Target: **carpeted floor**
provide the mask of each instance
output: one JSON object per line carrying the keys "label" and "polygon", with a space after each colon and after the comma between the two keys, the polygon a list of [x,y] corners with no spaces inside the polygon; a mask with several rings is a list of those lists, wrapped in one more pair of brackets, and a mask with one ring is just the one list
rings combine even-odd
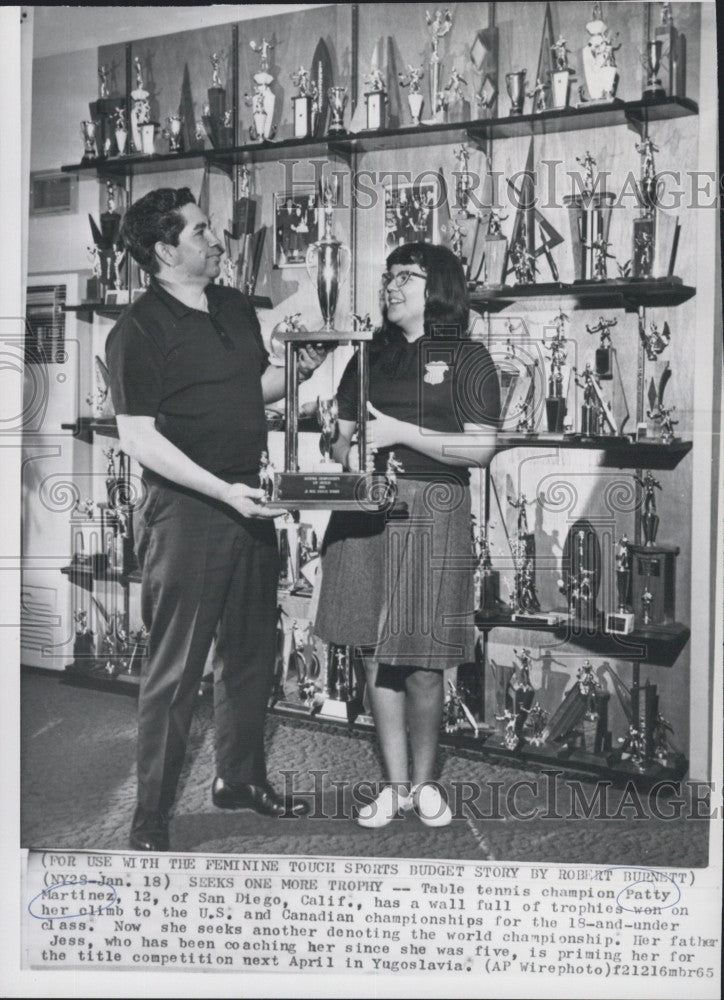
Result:
{"label": "carpeted floor", "polygon": [[[626,800],[625,793],[607,788],[607,818],[581,816],[570,783],[441,749],[438,776],[458,803],[463,782],[474,783],[464,794],[474,798],[475,811],[461,805],[450,828],[429,830],[410,814],[379,831],[362,830],[350,817],[352,783],[380,779],[380,768],[373,736],[269,715],[267,723],[267,755],[270,779],[280,790],[285,782],[281,771],[297,771],[294,787],[305,792],[318,787],[313,814],[302,819],[269,820],[250,812],[228,813],[213,809],[209,790],[214,773],[211,699],[201,698],[195,717],[187,761],[171,824],[171,850],[183,852],[236,853],[527,861],[693,867],[707,864],[708,823],[684,815],[670,820],[653,817],[644,796]],[[129,825],[135,803],[135,700],[127,696],[66,685],[60,677],[25,673],[22,684],[22,776],[21,844],[26,847],[125,850]],[[590,802],[597,787],[587,782],[579,787]],[[514,804],[510,790],[518,783]],[[675,811],[658,802],[662,812]]]}

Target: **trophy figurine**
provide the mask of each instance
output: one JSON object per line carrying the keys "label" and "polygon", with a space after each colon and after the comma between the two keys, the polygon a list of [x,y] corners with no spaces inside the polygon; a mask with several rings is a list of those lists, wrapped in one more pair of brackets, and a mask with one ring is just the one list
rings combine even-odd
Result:
{"label": "trophy figurine", "polygon": [[260,43],[250,39],[250,46],[252,50],[260,55],[260,67],[258,72],[253,75],[254,85],[254,95],[245,95],[246,104],[252,107],[253,124],[250,128],[250,136],[253,141],[261,141],[273,139],[276,132],[276,126],[273,122],[275,106],[275,96],[270,88],[274,80],[273,76],[269,72],[269,53],[275,46],[264,37]]}
{"label": "trophy figurine", "polygon": [[675,621],[676,558],[680,551],[678,547],[655,541],[660,523],[656,508],[656,490],[661,490],[661,484],[648,470],[643,477],[634,476],[634,481],[643,489],[642,508],[640,514],[643,544],[629,546],[633,561],[631,604],[637,613],[641,613],[644,626],[655,626],[671,624]]}
{"label": "trophy figurine", "polygon": [[532,92],[527,92],[527,96],[533,101],[533,106],[532,111],[535,113],[540,113],[548,110],[547,103],[547,92],[549,89],[549,85],[545,83],[539,78],[538,78]]}
{"label": "trophy figurine", "polygon": [[264,450],[261,454],[260,460],[259,479],[259,486],[264,492],[264,500],[274,500],[274,467],[270,461],[268,452]]}
{"label": "trophy figurine", "polygon": [[559,36],[558,40],[551,46],[551,50],[555,67],[551,74],[552,107],[556,109],[566,108],[569,104],[571,80],[573,73],[568,61],[569,51],[565,37]]}
{"label": "trophy figurine", "polygon": [[612,634],[628,635],[633,631],[635,617],[629,606],[631,587],[631,553],[628,539],[625,533],[616,546],[615,557],[615,565],[617,600],[617,609],[615,613],[607,613],[605,620],[605,632]]}
{"label": "trophy figurine", "polygon": [[331,111],[331,121],[328,130],[329,135],[337,136],[346,135],[346,130],[344,124],[344,114],[348,97],[348,92],[346,87],[340,86],[330,87],[327,92]]}
{"label": "trophy figurine", "polygon": [[605,104],[614,103],[619,76],[616,66],[615,53],[621,45],[614,47],[609,35],[608,28],[601,16],[601,3],[596,1],[593,5],[592,20],[586,24],[586,30],[589,36],[588,42],[582,51],[582,60],[589,99],[588,103]]}
{"label": "trophy figurine", "polygon": [[501,224],[507,217],[491,209],[488,218],[488,230],[484,240],[484,263],[485,285],[492,288],[501,287],[504,283],[508,252],[508,239],[503,235]]}
{"label": "trophy figurine", "polygon": [[[332,180],[326,179],[320,182],[320,196],[323,207],[324,219],[323,235],[320,240],[308,247],[306,261],[307,269],[311,280],[315,282],[319,301],[324,321],[321,331],[328,333],[334,332],[334,320],[342,271],[342,252],[348,253],[346,272],[351,264],[351,254],[348,248],[333,237],[332,222],[334,208],[338,199],[338,178],[335,174]],[[316,279],[311,270],[316,265],[317,270]]]}
{"label": "trophy figurine", "polygon": [[655,543],[659,525],[659,518],[656,505],[656,489],[661,490],[661,484],[653,475],[651,471],[647,471],[643,479],[634,475],[634,480],[639,484],[644,493],[641,520],[645,546],[650,547]]}
{"label": "trophy figurine", "polygon": [[466,97],[462,85],[468,86],[467,80],[461,76],[457,69],[453,68],[449,79],[443,92],[445,117],[448,122],[462,122],[470,119],[470,103]]}
{"label": "trophy figurine", "polygon": [[436,9],[432,15],[427,10],[425,16],[427,25],[430,35],[431,50],[430,63],[430,106],[433,110],[434,120],[438,121],[442,120],[440,107],[439,96],[441,92],[440,80],[441,76],[441,65],[442,61],[439,54],[439,41],[448,34],[452,27],[453,17],[449,9],[444,10]]}
{"label": "trophy figurine", "polygon": [[581,409],[581,426],[580,433],[585,437],[596,437],[610,435],[618,435],[619,429],[614,419],[610,404],[605,399],[601,391],[599,379],[589,363],[586,363],[584,370],[580,374],[577,368],[572,368],[576,385],[583,389],[583,399]]}
{"label": "trophy figurine", "polygon": [[473,182],[469,169],[470,148],[464,143],[454,150],[453,154],[458,162],[458,169],[455,173],[456,181],[455,187],[456,197],[457,217],[461,219],[470,218],[474,216],[470,209],[470,192],[472,188]]}
{"label": "trophy figurine", "polygon": [[592,335],[599,334],[600,342],[595,354],[595,371],[598,378],[604,380],[609,380],[613,378],[613,361],[615,350],[611,345],[611,328],[617,325],[617,318],[606,320],[601,316],[595,326],[586,325],[587,332]]}
{"label": "trophy figurine", "polygon": [[[232,109],[226,109],[226,90],[222,85],[219,70],[220,57],[218,52],[213,52],[210,57],[212,68],[212,83],[207,92],[208,102],[204,106],[202,118],[203,129],[211,142],[213,149],[233,145],[233,132]],[[204,138],[201,130],[197,128],[197,138]]]}
{"label": "trophy figurine", "polygon": [[504,733],[503,742],[505,747],[510,750],[517,750],[523,743],[523,731],[535,699],[535,691],[530,680],[531,658],[528,649],[517,650],[513,650],[517,661],[505,689],[505,714],[503,718],[507,723]]}
{"label": "trophy figurine", "polygon": [[128,136],[128,132],[126,120],[126,112],[124,107],[118,107],[115,113],[115,137],[118,155],[121,156],[125,155],[126,151]]}
{"label": "trophy figurine", "polygon": [[366,114],[366,125],[368,130],[378,130],[384,127],[386,120],[385,115],[386,111],[387,93],[386,82],[382,70],[377,67],[372,67],[369,74],[365,74],[364,81],[368,89],[365,94]]}
{"label": "trophy figurine", "polygon": [[300,67],[296,72],[291,74],[291,80],[298,89],[298,94],[292,97],[293,111],[293,134],[295,138],[305,138],[313,134],[314,123],[313,118],[313,109],[318,97],[317,86],[311,79],[309,73],[304,67]]}
{"label": "trophy figurine", "polygon": [[658,75],[661,66],[663,43],[660,39],[647,41],[644,64],[647,72],[647,80],[642,99],[647,102],[656,101],[665,98],[666,92]]}
{"label": "trophy figurine", "polygon": [[525,89],[526,83],[526,70],[513,71],[506,74],[506,86],[511,103],[511,108],[509,113],[511,116],[522,114],[526,93]]}
{"label": "trophy figurine", "polygon": [[537,500],[528,501],[522,492],[515,500],[508,496],[508,504],[517,511],[517,527],[512,547],[514,567],[514,583],[512,593],[513,612],[512,621],[524,621],[540,612],[540,604],[535,587],[535,534],[529,530],[527,518],[527,506],[534,504]]}
{"label": "trophy figurine", "polygon": [[413,127],[419,126],[421,122],[421,116],[424,100],[420,82],[424,75],[424,71],[422,67],[415,67],[408,65],[407,70],[407,74],[399,73],[398,78],[401,87],[405,88],[409,87],[408,102]]}
{"label": "trophy figurine", "polygon": [[515,241],[510,249],[509,257],[512,268],[515,274],[516,284],[535,284],[537,269],[537,262],[535,256],[528,248],[523,237]]}
{"label": "trophy figurine", "polygon": [[332,459],[332,445],[336,439],[338,432],[338,406],[336,398],[327,399],[317,398],[317,417],[321,432],[319,445],[321,454],[321,465],[324,466],[324,471],[343,471],[343,466]]}
{"label": "trophy figurine", "polygon": [[569,317],[561,311],[553,320],[555,331],[554,335],[545,346],[550,353],[549,361],[550,365],[550,372],[548,382],[548,395],[546,399],[546,411],[548,431],[552,433],[562,433],[567,410],[566,403],[566,388],[564,384],[563,368],[567,357],[565,327]]}
{"label": "trophy figurine", "polygon": [[662,444],[669,445],[675,440],[674,427],[678,422],[672,419],[671,414],[676,407],[663,408],[663,401],[666,387],[671,377],[671,371],[669,362],[667,362],[660,376],[658,388],[655,384],[652,377],[648,392],[649,407],[646,412],[647,417],[658,430],[658,439]]}
{"label": "trophy figurine", "polygon": [[166,127],[161,134],[169,141],[169,153],[183,153],[183,136],[182,132],[184,121],[183,117],[179,115],[174,115],[166,118]]}
{"label": "trophy figurine", "polygon": [[670,330],[667,322],[664,322],[662,330],[659,330],[658,325],[653,321],[647,333],[643,318],[639,316],[639,333],[648,361],[655,361],[668,345],[671,338]]}

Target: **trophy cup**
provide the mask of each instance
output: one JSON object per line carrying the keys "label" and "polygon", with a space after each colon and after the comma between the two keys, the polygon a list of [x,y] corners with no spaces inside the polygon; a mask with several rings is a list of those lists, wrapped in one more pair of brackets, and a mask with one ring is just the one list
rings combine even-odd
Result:
{"label": "trophy cup", "polygon": [[95,162],[98,158],[98,152],[96,142],[97,129],[95,121],[85,120],[80,123],[80,129],[84,144],[84,151],[81,164],[90,164]]}
{"label": "trophy cup", "polygon": [[364,78],[364,82],[369,89],[365,94],[367,130],[378,130],[384,127],[386,119],[385,119],[387,96],[387,90],[383,72],[380,68],[373,67]]}
{"label": "trophy cup", "polygon": [[526,70],[524,69],[507,73],[505,77],[506,81],[506,86],[511,103],[511,108],[509,114],[510,116],[522,114],[526,93],[525,89],[526,79]]}
{"label": "trophy cup", "polygon": [[571,79],[574,71],[569,67],[568,58],[569,52],[565,38],[560,35],[558,39],[551,47],[555,67],[551,74],[552,108],[557,109],[563,109],[569,106]]}
{"label": "trophy cup", "polygon": [[658,76],[661,65],[663,43],[661,39],[648,40],[646,45],[645,66],[647,73],[647,81],[641,99],[647,102],[657,101],[665,98],[666,93]]}
{"label": "trophy cup", "polygon": [[149,92],[144,88],[140,58],[136,56],[134,60],[136,71],[136,87],[131,93],[132,102],[131,121],[132,138],[135,150],[143,155],[154,155],[154,139],[156,124],[151,121],[151,112],[149,100]]}
{"label": "trophy cup", "polygon": [[550,370],[548,384],[548,395],[546,399],[546,407],[547,425],[549,433],[562,433],[567,410],[566,403],[566,388],[564,384],[563,368],[567,355],[565,348],[567,340],[565,333],[565,325],[568,320],[568,316],[561,312],[554,318],[555,333],[546,347],[550,354]]}
{"label": "trophy cup", "polygon": [[601,3],[596,1],[593,5],[592,20],[586,24],[586,30],[589,35],[588,41],[582,52],[582,59],[589,100],[583,103],[602,105],[614,103],[619,77],[615,59],[615,53],[621,45],[614,47],[609,35],[607,26],[601,18]]}
{"label": "trophy cup", "polygon": [[587,332],[592,335],[599,334],[601,342],[595,352],[595,373],[599,380],[609,380],[613,378],[613,362],[615,351],[611,344],[611,328],[617,325],[617,318],[606,320],[601,316],[597,325],[593,326],[586,325]]}
{"label": "trophy cup", "polygon": [[313,109],[318,96],[316,84],[311,80],[308,71],[301,66],[291,77],[293,84],[298,88],[299,93],[292,97],[293,111],[293,134],[295,138],[305,138],[311,136],[313,132]]}
{"label": "trophy cup", "polygon": [[[311,280],[315,283],[324,322],[320,330],[309,333],[289,325],[275,331],[276,340],[284,344],[286,367],[285,396],[286,411],[284,472],[275,474],[273,500],[291,508],[354,509],[377,510],[392,504],[394,493],[384,475],[370,472],[367,444],[368,347],[373,335],[372,329],[364,329],[351,332],[336,330],[334,320],[342,269],[342,254],[350,252],[332,233],[332,215],[337,199],[338,181],[336,175],[332,180],[324,179],[320,182],[321,198],[324,208],[324,229],[322,238],[307,249],[307,267]],[[320,463],[316,471],[304,472],[299,471],[298,444],[298,351],[309,341],[323,345],[352,344],[357,354],[357,441],[361,469],[347,472],[329,469],[332,463]],[[320,410],[320,418],[324,421],[322,439],[326,458],[332,450],[334,406],[326,404]]]}
{"label": "trophy cup", "polygon": [[183,152],[183,136],[182,132],[184,121],[183,117],[178,115],[174,115],[166,118],[167,127],[162,132],[164,138],[168,139],[169,145],[169,152],[179,154]]}
{"label": "trophy cup", "polygon": [[439,55],[439,47],[440,39],[446,36],[452,28],[453,17],[450,10],[435,9],[433,16],[426,10],[426,23],[429,30],[431,46],[430,67],[430,106],[433,111],[433,121],[442,121],[444,117],[444,103],[441,108],[440,95],[441,59]]}
{"label": "trophy cup", "polygon": [[407,70],[407,74],[399,73],[398,78],[400,85],[404,88],[409,87],[409,92],[407,96],[410,113],[412,120],[412,126],[417,128],[421,123],[421,115],[424,102],[424,96],[422,93],[420,82],[424,75],[424,71],[422,67],[415,67],[408,65]]}
{"label": "trophy cup", "polygon": [[584,171],[584,176],[581,194],[565,195],[563,199],[568,209],[575,270],[575,283],[606,280],[606,260],[612,258],[607,249],[609,245],[608,237],[612,207],[616,197],[613,193],[599,190],[594,173],[596,161],[587,150],[585,156],[575,158]]}
{"label": "trophy cup", "polygon": [[275,96],[270,88],[274,78],[269,72],[269,54],[274,45],[263,37],[260,43],[250,39],[250,46],[252,50],[260,55],[260,70],[253,75],[254,85],[254,96],[245,95],[246,104],[252,107],[253,124],[250,128],[250,136],[253,141],[261,141],[273,139],[276,133],[276,126],[273,122],[275,106]]}
{"label": "trophy cup", "polygon": [[635,615],[630,611],[629,601],[631,590],[631,554],[628,539],[625,534],[620,540],[616,548],[615,559],[616,586],[617,592],[617,612],[606,614],[605,623],[605,631],[611,634],[627,635],[633,631]]}
{"label": "trophy cup", "polygon": [[344,112],[346,107],[348,95],[347,88],[342,86],[330,87],[327,92],[331,111],[331,121],[328,130],[328,135],[339,136],[347,134],[344,125]]}
{"label": "trophy cup", "polygon": [[226,109],[226,91],[221,82],[219,71],[220,55],[215,51],[210,57],[212,68],[212,86],[207,90],[208,103],[204,105],[202,120],[203,128],[214,149],[233,145],[233,126],[232,115],[233,109]]}

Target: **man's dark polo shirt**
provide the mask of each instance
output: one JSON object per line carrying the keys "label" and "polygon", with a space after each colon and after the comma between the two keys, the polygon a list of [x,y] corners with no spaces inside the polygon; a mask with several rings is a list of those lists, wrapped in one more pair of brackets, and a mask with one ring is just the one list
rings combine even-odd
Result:
{"label": "man's dark polo shirt", "polygon": [[153,280],[147,292],[123,313],[106,340],[106,355],[110,376],[112,397],[116,414],[154,417],[157,430],[196,463],[226,481],[257,485],[261,452],[267,448],[267,433],[260,375],[269,364],[256,315],[249,299],[234,289],[209,284],[206,289],[209,313],[187,307]]}

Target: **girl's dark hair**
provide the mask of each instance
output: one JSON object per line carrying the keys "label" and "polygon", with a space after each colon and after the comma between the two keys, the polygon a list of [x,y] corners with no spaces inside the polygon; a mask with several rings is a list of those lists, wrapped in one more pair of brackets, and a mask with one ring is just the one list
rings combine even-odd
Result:
{"label": "girl's dark hair", "polygon": [[121,234],[124,245],[131,255],[144,270],[151,274],[158,273],[158,263],[153,249],[158,241],[177,247],[180,234],[186,224],[183,217],[178,210],[187,204],[195,204],[195,199],[189,188],[160,188],[151,191],[132,205],[127,211],[123,220]]}
{"label": "girl's dark hair", "polygon": [[[426,272],[426,299],[424,317],[425,336],[461,339],[468,335],[470,305],[466,280],[460,260],[447,248],[436,244],[419,242],[404,244],[394,249],[388,256],[386,262],[388,271],[394,265],[416,265]],[[390,329],[395,328],[385,316],[384,326]]]}

